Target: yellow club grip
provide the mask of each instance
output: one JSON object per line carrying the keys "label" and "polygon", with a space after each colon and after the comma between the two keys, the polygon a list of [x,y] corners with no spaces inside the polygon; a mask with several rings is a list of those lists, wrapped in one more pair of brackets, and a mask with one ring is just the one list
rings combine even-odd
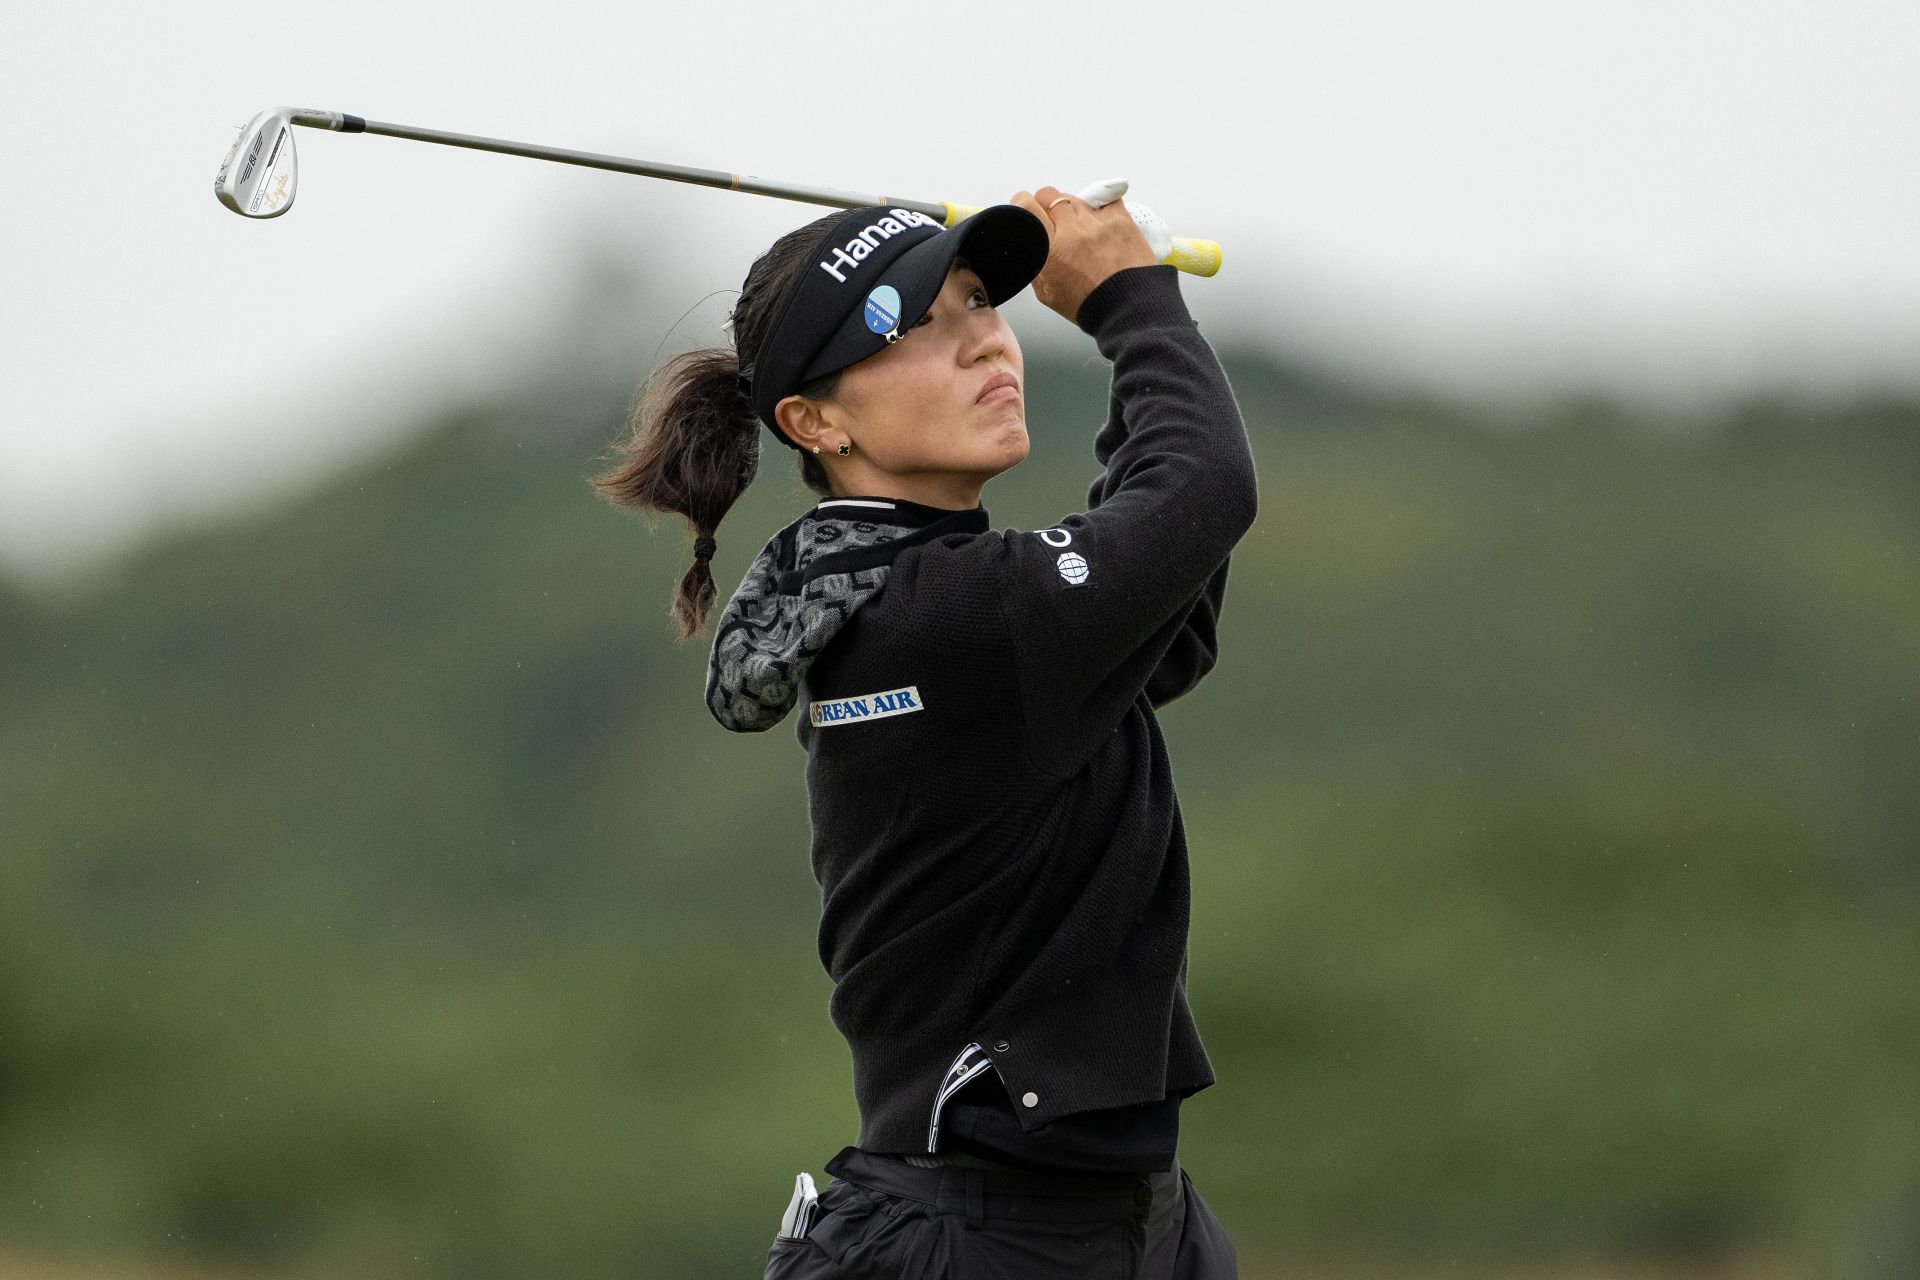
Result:
{"label": "yellow club grip", "polygon": [[[1180,271],[1204,277],[1214,276],[1222,265],[1222,249],[1216,241],[1172,237],[1172,251],[1160,261],[1173,265]],[[968,206],[942,201],[942,205],[946,212],[944,227],[951,228],[965,218],[979,212],[982,206]]]}
{"label": "yellow club grip", "polygon": [[1183,272],[1204,277],[1211,277],[1219,271],[1222,263],[1222,249],[1216,241],[1174,237],[1170,254],[1162,261],[1170,263]]}

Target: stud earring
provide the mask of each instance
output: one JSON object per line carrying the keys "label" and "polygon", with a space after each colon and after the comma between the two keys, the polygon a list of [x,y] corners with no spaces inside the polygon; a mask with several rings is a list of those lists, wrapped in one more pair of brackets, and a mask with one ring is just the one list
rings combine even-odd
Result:
{"label": "stud earring", "polygon": [[843,442],[838,449],[838,453],[842,456],[850,455],[852,446],[848,443]]}
{"label": "stud earring", "polygon": [[817,444],[812,447],[812,452],[816,454],[820,453],[820,448]]}

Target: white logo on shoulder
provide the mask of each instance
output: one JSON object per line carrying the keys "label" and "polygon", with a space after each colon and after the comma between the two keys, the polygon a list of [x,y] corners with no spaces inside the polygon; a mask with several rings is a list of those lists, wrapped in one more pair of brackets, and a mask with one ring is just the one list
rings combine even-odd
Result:
{"label": "white logo on shoulder", "polygon": [[1036,531],[1036,536],[1040,537],[1042,541],[1053,547],[1065,547],[1071,544],[1072,538],[1071,532],[1057,527]]}
{"label": "white logo on shoulder", "polygon": [[1058,557],[1057,566],[1061,575],[1069,585],[1076,586],[1083,585],[1088,579],[1090,571],[1087,561],[1077,553],[1065,552]]}
{"label": "white logo on shoulder", "polygon": [[916,685],[872,694],[809,703],[809,716],[811,724],[817,727],[879,719],[924,710]]}

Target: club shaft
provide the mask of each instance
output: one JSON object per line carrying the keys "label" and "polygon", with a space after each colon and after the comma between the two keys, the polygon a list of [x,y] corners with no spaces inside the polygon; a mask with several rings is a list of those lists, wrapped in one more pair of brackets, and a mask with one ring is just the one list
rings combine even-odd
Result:
{"label": "club shaft", "polygon": [[625,158],[602,154],[375,121],[341,113],[298,110],[291,115],[292,124],[341,132],[360,132],[556,162],[756,194],[836,208],[897,207],[944,220],[948,209],[942,204],[767,180],[735,173]]}

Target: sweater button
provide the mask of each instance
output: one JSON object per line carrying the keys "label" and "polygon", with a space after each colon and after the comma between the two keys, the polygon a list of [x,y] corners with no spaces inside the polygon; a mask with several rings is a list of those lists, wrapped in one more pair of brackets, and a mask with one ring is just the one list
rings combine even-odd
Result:
{"label": "sweater button", "polygon": [[1029,1108],[1037,1107],[1039,1100],[1038,1095],[1033,1092],[1028,1092],[1023,1095],[1022,1100],[1023,1104]]}
{"label": "sweater button", "polygon": [[994,1043],[993,1048],[995,1052],[1007,1052],[1010,1048],[1010,1043],[1004,1040],[1001,1040]]}

